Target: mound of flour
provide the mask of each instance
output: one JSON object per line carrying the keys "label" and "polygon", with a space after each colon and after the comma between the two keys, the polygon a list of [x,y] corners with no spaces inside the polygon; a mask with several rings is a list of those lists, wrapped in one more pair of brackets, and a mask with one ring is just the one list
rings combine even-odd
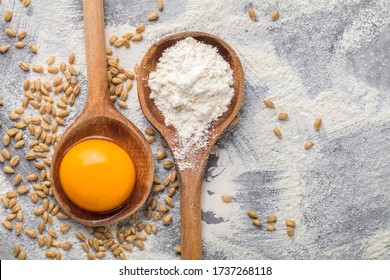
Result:
{"label": "mound of flour", "polygon": [[149,79],[149,85],[151,89],[151,97],[165,118],[165,122],[167,126],[172,125],[176,128],[179,139],[183,147],[187,147],[191,146],[199,141],[204,141],[206,132],[211,123],[220,117],[227,109],[233,96],[233,73],[229,65],[218,52],[216,48],[198,41],[190,37],[179,42],[173,46],[165,50],[160,59],[155,72],[151,73]]}

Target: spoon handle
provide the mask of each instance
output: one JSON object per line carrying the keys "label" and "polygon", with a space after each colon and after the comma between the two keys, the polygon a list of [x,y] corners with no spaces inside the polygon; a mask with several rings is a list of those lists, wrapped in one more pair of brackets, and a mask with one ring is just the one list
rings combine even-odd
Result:
{"label": "spoon handle", "polygon": [[182,259],[187,260],[198,260],[202,259],[202,246],[201,223],[201,189],[204,175],[205,163],[204,164],[200,164],[196,167],[179,171],[180,189],[181,226],[181,245],[182,249],[181,254]]}
{"label": "spoon handle", "polygon": [[93,112],[100,111],[104,111],[104,106],[98,106],[101,105],[105,105],[110,104],[108,92],[107,68],[104,21],[104,13],[103,0],[84,0],[83,3],[84,17],[85,43],[87,68],[88,88],[88,96],[87,107],[93,108]]}

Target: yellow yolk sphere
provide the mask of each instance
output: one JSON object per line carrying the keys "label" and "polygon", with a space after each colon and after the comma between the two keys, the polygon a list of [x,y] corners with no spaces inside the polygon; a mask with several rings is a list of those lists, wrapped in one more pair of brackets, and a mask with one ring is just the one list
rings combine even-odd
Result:
{"label": "yellow yolk sphere", "polygon": [[62,187],[69,199],[78,206],[84,209],[95,212],[103,212],[115,209],[127,200],[134,188],[136,175],[134,165],[128,153],[120,147],[112,142],[100,139],[89,139],[78,143],[69,149],[61,161],[59,174]]}

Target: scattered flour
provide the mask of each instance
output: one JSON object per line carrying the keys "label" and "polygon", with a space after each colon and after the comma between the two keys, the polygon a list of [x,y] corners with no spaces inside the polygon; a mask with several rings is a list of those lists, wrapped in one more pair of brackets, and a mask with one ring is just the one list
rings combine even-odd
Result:
{"label": "scattered flour", "polygon": [[389,259],[390,251],[390,232],[384,232],[386,233],[382,233],[375,236],[370,240],[364,256],[365,259]]}
{"label": "scattered flour", "polygon": [[383,17],[383,12],[390,12],[390,1],[376,1],[375,5],[362,9],[357,14],[356,18],[353,18],[352,22],[346,29],[343,34],[341,39],[338,44],[338,52],[344,53],[361,47],[374,41],[385,29],[390,23],[390,17]]}
{"label": "scattered flour", "polygon": [[[177,151],[173,151],[176,159],[181,159],[187,156],[183,153],[189,151],[191,147],[197,149],[202,148],[207,140],[207,130],[211,123],[216,120],[227,110],[232,98],[234,94],[233,86],[233,74],[229,64],[224,60],[215,47],[202,43],[190,37],[181,41],[164,51],[157,65],[156,71],[151,73],[149,77],[149,85],[151,89],[151,97],[165,118],[165,124],[174,126],[177,132],[181,146]],[[185,162],[181,162],[181,166],[184,167]]]}

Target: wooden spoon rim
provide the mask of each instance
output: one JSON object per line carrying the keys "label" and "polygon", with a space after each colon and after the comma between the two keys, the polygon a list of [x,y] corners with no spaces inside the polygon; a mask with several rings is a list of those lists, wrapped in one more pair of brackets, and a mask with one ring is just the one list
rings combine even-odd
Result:
{"label": "wooden spoon rim", "polygon": [[[102,115],[88,114],[89,110],[85,110],[80,115],[61,137],[57,145],[57,147],[53,155],[53,162],[51,170],[51,174],[53,194],[61,208],[69,217],[76,221],[86,225],[95,226],[106,226],[120,221],[129,217],[141,208],[145,203],[150,193],[153,184],[154,170],[154,160],[150,146],[144,140],[145,138],[139,129],[119,112],[115,110],[121,117],[119,117],[115,114],[111,115]],[[81,208],[76,205],[67,198],[63,199],[64,193],[58,175],[59,166],[65,153],[74,145],[81,141],[91,138],[99,139],[100,138],[109,138],[114,143],[120,146],[128,152],[126,148],[118,144],[117,139],[113,139],[95,131],[88,131],[88,136],[75,141],[69,141],[73,134],[77,133],[78,128],[83,126],[86,123],[90,123],[96,120],[107,119],[108,122],[118,122],[128,129],[128,134],[144,143],[145,153],[149,155],[148,157],[142,157],[148,167],[148,173],[142,177],[137,174],[136,181],[133,192],[127,200],[119,207],[111,211],[104,213],[96,213]],[[135,191],[138,191],[137,188],[142,188],[142,196],[127,212],[126,208],[127,204],[132,202]],[[60,152],[59,147],[66,147],[64,152]],[[139,166],[136,166],[136,172],[139,172]],[[132,157],[134,164],[136,164],[134,157]],[[73,211],[77,208],[77,214]],[[145,181],[140,182],[141,178]],[[92,215],[96,218],[91,219]]]}
{"label": "wooden spoon rim", "polygon": [[[222,48],[228,52],[228,57],[222,55],[232,68],[234,81],[233,85],[234,89],[234,95],[227,111],[209,126],[208,130],[211,136],[208,140],[208,146],[211,148],[225,129],[233,120],[242,106],[244,93],[244,77],[241,63],[235,51],[223,40],[211,34],[203,32],[194,31],[192,32],[182,32],[173,34],[165,37],[154,43],[145,54],[140,64],[139,72],[137,76],[137,81],[138,95],[141,108],[147,118],[151,123],[165,138],[171,147],[172,141],[177,139],[177,133],[174,127],[165,125],[164,118],[161,112],[150,97],[151,92],[148,83],[149,75],[151,71],[150,64],[156,62],[156,58],[153,61],[153,57],[160,46],[169,43],[169,47],[173,45],[177,42],[186,38],[191,37],[204,43],[208,44],[201,39],[208,38],[215,43],[210,45],[215,46],[220,52]],[[161,57],[162,51],[158,55],[157,61]],[[208,148],[203,151],[207,153]]]}

